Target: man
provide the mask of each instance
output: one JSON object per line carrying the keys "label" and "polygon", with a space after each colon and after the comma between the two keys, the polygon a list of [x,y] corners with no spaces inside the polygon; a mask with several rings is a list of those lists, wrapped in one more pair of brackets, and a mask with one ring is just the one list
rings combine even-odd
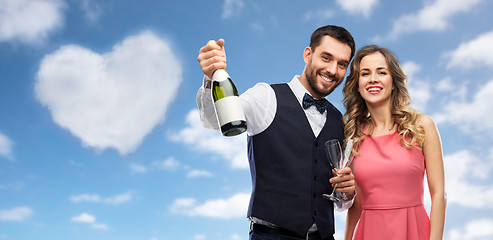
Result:
{"label": "man", "polygon": [[[310,46],[305,48],[303,55],[305,63],[305,68],[300,76],[295,76],[288,84],[273,84],[259,83],[240,96],[247,123],[248,141],[248,154],[253,186],[248,215],[251,222],[250,240],[277,239],[281,240],[296,239],[333,239],[334,229],[334,203],[322,197],[322,194],[332,192],[332,184],[337,183],[337,191],[345,193],[349,198],[347,204],[351,206],[355,190],[354,177],[349,167],[337,171],[338,176],[334,177],[325,154],[324,143],[330,139],[338,139],[341,143],[344,137],[341,113],[325,99],[343,80],[348,66],[355,51],[354,41],[350,33],[342,27],[329,25],[317,29],[311,36]],[[204,127],[215,129],[219,128],[215,114],[210,91],[210,79],[215,70],[226,67],[226,57],[223,46],[225,41],[221,39],[215,43],[209,43],[200,49],[198,60],[205,75],[203,85],[198,91],[197,102]]]}

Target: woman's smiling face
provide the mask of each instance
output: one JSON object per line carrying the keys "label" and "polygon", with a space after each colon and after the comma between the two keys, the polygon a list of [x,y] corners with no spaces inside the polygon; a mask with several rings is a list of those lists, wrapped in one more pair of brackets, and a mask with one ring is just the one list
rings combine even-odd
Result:
{"label": "woman's smiling face", "polygon": [[361,59],[359,72],[359,86],[358,90],[360,94],[366,102],[368,106],[372,106],[376,107],[387,103],[390,107],[391,96],[393,88],[393,80],[385,58],[379,51],[366,56]]}

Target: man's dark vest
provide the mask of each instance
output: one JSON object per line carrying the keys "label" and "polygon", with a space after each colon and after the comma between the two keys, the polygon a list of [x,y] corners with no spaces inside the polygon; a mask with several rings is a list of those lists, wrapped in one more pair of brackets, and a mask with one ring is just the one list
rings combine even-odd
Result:
{"label": "man's dark vest", "polygon": [[248,216],[264,220],[301,235],[305,235],[315,221],[323,238],[330,237],[334,234],[334,225],[333,202],[322,197],[322,193],[331,193],[332,189],[329,180],[332,176],[324,148],[324,143],[330,139],[343,139],[343,130],[342,115],[333,105],[329,104],[326,122],[318,137],[314,136],[312,129],[300,104],[288,84],[276,84],[271,86],[275,92],[277,100],[277,110],[273,122],[265,131],[254,136],[248,137],[248,152],[252,181],[252,194],[249,207]]}

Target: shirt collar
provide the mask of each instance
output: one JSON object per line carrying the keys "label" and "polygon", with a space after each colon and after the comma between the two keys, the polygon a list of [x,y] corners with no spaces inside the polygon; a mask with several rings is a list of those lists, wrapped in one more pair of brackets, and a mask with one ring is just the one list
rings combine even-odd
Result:
{"label": "shirt collar", "polygon": [[295,75],[291,81],[288,84],[296,97],[299,103],[301,104],[303,100],[305,93],[309,94],[311,97],[311,95],[301,83],[299,80],[300,75]]}

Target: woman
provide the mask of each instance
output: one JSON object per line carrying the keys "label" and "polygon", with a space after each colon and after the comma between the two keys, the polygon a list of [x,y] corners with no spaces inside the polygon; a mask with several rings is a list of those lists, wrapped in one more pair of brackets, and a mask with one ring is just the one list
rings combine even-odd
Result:
{"label": "woman", "polygon": [[[355,176],[357,192],[353,206],[348,210],[345,237],[347,239],[442,239],[445,218],[446,198],[444,188],[444,173],[441,140],[435,124],[431,117],[420,113],[410,107],[411,99],[406,86],[406,77],[397,59],[389,50],[372,45],[359,50],[350,66],[350,73],[344,86],[344,104],[347,111],[344,116],[345,126],[345,137],[354,141],[352,168]],[[432,201],[430,218],[423,207],[423,184],[425,169]]]}

